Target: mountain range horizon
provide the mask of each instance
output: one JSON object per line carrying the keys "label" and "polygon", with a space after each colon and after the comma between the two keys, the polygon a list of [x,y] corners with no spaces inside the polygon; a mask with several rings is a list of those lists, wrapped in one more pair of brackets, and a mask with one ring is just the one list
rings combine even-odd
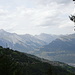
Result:
{"label": "mountain range horizon", "polygon": [[8,30],[2,29],[0,29],[0,31],[4,31],[9,33],[21,35],[25,35],[28,34],[34,36],[43,34],[54,35],[59,35],[57,36],[63,35],[67,35],[74,34],[74,32],[72,33],[65,33],[67,34],[63,33],[65,34],[61,33],[60,34],[52,33],[45,33],[47,32],[40,33],[36,34],[38,33],[34,34],[28,33],[20,33],[12,32]]}
{"label": "mountain range horizon", "polygon": [[18,50],[18,51],[27,53],[35,55],[46,59],[55,61],[59,61],[67,63],[74,65],[75,65],[74,62],[75,64],[75,59],[74,61],[75,55],[74,55],[75,53],[75,49],[74,51],[75,47],[75,34],[59,35],[54,35],[48,34],[42,33],[44,34],[36,35],[34,36],[29,34],[19,35],[15,33],[11,33],[6,31],[2,29],[0,31],[0,46],[1,46],[5,48],[9,48],[14,50]]}

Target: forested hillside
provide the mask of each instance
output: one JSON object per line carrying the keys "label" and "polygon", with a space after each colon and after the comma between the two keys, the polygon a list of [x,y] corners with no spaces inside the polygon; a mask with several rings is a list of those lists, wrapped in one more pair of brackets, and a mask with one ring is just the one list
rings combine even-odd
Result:
{"label": "forested hillside", "polygon": [[54,66],[46,62],[44,62],[35,58],[31,57],[33,56],[25,53],[23,53],[16,51],[14,51],[8,48],[6,48],[0,47],[0,75],[75,75],[74,73],[75,69],[75,68],[74,68],[70,66],[67,67],[69,68],[65,68],[62,66]]}

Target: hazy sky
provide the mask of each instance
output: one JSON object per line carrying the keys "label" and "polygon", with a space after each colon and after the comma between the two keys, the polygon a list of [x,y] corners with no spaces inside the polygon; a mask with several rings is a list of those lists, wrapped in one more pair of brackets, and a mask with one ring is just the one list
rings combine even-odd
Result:
{"label": "hazy sky", "polygon": [[0,29],[3,29],[9,32],[21,34],[34,34],[32,35],[37,34],[43,33],[54,34],[67,34],[74,33],[74,23],[69,20],[68,16],[74,12],[74,4],[72,0],[0,0]]}

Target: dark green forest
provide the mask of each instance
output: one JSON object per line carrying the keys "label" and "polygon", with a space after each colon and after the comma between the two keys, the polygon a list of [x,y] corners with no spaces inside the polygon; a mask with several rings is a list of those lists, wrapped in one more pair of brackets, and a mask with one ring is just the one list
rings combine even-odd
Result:
{"label": "dark green forest", "polygon": [[8,48],[3,48],[1,45],[0,47],[0,75],[75,75],[74,71],[75,73],[75,68],[74,67],[70,67],[70,66],[66,68],[67,67],[58,66],[54,66],[46,62],[44,62],[35,58],[29,56],[32,56],[28,54],[28,55],[25,53],[20,52],[16,51],[13,50]]}

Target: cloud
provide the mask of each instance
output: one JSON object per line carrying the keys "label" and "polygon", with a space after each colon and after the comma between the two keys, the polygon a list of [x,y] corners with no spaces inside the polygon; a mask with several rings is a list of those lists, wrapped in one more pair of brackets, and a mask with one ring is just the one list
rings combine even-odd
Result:
{"label": "cloud", "polygon": [[[69,2],[71,1],[69,0],[64,1],[66,0],[13,0],[9,1],[9,0],[6,2],[5,0],[1,0],[3,1],[0,1],[1,6],[0,7],[0,28],[3,29],[13,32],[22,33],[32,33],[32,34],[36,33],[49,32],[50,28],[47,27],[52,27],[52,30],[54,26],[54,30],[56,26],[58,28],[62,28],[62,29],[66,26],[67,28],[68,24],[72,24],[71,23],[67,23],[69,20],[68,16],[73,10],[73,4]],[[4,5],[3,3],[4,1]],[[46,32],[45,30],[46,28]]]}
{"label": "cloud", "polygon": [[62,3],[67,4],[71,2],[71,0],[51,0],[51,1],[59,3]]}
{"label": "cloud", "polygon": [[63,4],[67,4],[66,5],[72,2],[71,0],[32,0],[37,4],[49,5],[51,3]]}

